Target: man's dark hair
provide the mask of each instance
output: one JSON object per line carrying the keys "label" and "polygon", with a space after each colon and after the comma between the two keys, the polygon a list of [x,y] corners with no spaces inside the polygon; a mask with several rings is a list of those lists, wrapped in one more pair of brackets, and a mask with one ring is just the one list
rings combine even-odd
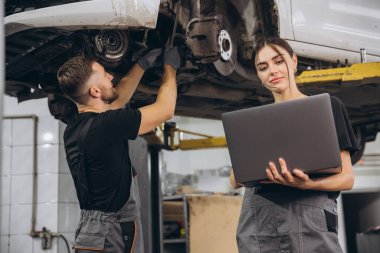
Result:
{"label": "man's dark hair", "polygon": [[63,64],[59,69],[57,73],[58,82],[64,94],[76,102],[83,103],[85,98],[82,93],[82,87],[84,83],[88,80],[93,71],[92,66],[94,60],[83,56],[76,56]]}

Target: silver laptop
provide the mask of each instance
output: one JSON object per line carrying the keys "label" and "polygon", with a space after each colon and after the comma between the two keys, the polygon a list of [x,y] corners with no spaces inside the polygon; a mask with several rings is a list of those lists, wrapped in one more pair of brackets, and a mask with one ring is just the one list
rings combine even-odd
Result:
{"label": "silver laptop", "polygon": [[297,167],[308,174],[322,174],[337,173],[341,171],[341,161],[340,152],[329,93],[304,98],[225,113],[221,115],[236,182],[240,183],[247,187],[257,186],[261,180],[267,180],[265,170],[268,166],[269,161],[273,161],[279,170],[278,157],[284,158],[290,171]]}

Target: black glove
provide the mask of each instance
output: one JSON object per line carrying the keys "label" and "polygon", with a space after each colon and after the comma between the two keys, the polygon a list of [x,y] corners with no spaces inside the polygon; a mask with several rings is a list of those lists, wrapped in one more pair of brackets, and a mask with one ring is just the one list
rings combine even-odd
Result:
{"label": "black glove", "polygon": [[137,61],[137,64],[139,64],[141,68],[145,71],[154,66],[157,59],[161,54],[162,53],[162,49],[161,48],[157,48],[149,51],[142,57]]}
{"label": "black glove", "polygon": [[178,49],[178,47],[174,47],[165,50],[164,55],[163,63],[165,64],[169,64],[170,65],[176,70],[180,67],[181,63],[181,58],[180,53]]}

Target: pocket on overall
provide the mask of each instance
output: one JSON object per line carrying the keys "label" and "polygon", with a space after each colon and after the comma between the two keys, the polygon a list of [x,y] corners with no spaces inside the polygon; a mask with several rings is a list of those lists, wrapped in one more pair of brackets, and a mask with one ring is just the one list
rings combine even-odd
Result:
{"label": "pocket on overall", "polygon": [[326,220],[327,228],[329,232],[332,232],[337,233],[338,231],[338,218],[337,214],[332,213],[326,210],[324,210],[324,212]]}
{"label": "pocket on overall", "polygon": [[309,205],[296,203],[292,203],[292,211],[295,215],[299,217],[301,223],[301,227],[299,227],[300,231],[298,231],[299,233],[303,232],[307,233],[315,231],[326,232],[327,232],[327,227],[325,213],[323,208],[316,206]]}
{"label": "pocket on overall", "polygon": [[131,253],[133,250],[134,244],[136,237],[136,225],[134,221],[129,221],[127,222],[121,222],[119,223],[121,228],[123,241],[124,242],[125,250],[124,252],[127,253]]}
{"label": "pocket on overall", "polygon": [[75,244],[73,248],[78,252],[87,251],[100,251],[100,252],[104,250],[105,243],[105,239],[108,232],[108,228],[107,224],[97,220],[90,220],[82,223],[80,227],[77,235],[75,239]]}

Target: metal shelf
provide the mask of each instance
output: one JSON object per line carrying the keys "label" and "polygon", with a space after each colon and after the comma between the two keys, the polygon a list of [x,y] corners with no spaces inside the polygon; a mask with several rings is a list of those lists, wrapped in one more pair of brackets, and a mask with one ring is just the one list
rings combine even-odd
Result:
{"label": "metal shelf", "polygon": [[163,242],[164,244],[168,244],[171,243],[169,244],[181,243],[185,243],[187,242],[185,238],[179,238],[177,239],[164,239]]}

